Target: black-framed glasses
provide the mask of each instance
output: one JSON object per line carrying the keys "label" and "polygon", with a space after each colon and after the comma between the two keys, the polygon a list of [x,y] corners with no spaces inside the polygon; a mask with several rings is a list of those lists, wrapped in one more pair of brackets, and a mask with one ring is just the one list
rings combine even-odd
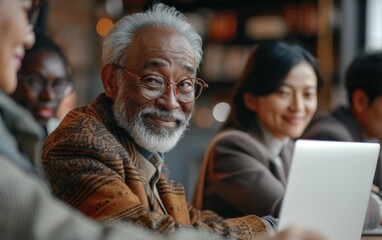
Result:
{"label": "black-framed glasses", "polygon": [[62,77],[56,78],[51,81],[47,80],[45,77],[38,73],[18,73],[18,77],[19,81],[29,88],[39,93],[41,93],[45,88],[49,86],[50,88],[57,96],[62,97],[69,95],[74,89],[74,83],[70,77]]}
{"label": "black-framed glasses", "polygon": [[123,66],[119,64],[110,64],[113,66],[124,71],[132,77],[139,81],[140,81],[140,87],[142,95],[147,99],[154,100],[162,97],[165,92],[169,86],[171,84],[175,86],[175,94],[179,99],[181,101],[185,103],[193,102],[201,95],[203,88],[208,88],[208,84],[199,78],[187,78],[177,83],[172,83],[162,75],[154,74],[148,74],[140,77],[129,70]]}

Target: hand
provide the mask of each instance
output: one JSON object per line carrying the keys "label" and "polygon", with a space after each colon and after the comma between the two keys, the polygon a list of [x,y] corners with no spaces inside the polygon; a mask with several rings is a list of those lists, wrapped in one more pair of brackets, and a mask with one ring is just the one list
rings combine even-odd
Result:
{"label": "hand", "polygon": [[303,229],[296,227],[290,227],[270,237],[263,239],[266,240],[329,240],[329,239],[318,233]]}

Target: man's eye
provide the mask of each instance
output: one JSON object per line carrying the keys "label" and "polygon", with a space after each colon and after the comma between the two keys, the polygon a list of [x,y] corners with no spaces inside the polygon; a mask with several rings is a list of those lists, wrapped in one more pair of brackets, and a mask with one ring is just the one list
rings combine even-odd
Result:
{"label": "man's eye", "polygon": [[152,87],[160,87],[164,85],[165,85],[165,80],[163,78],[156,76],[147,76],[143,78],[142,83],[147,86]]}
{"label": "man's eye", "polygon": [[193,86],[193,82],[190,80],[186,80],[182,81],[179,85],[179,87],[185,88],[189,88]]}
{"label": "man's eye", "polygon": [[178,86],[179,91],[184,93],[188,93],[193,92],[194,88],[194,82],[191,80],[185,80],[181,82],[180,82]]}
{"label": "man's eye", "polygon": [[59,87],[66,86],[68,82],[69,81],[64,78],[58,78],[54,80],[53,85],[57,87]]}

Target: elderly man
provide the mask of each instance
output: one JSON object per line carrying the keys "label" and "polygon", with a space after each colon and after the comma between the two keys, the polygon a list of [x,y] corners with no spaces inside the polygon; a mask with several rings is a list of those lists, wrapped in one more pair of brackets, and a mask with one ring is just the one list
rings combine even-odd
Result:
{"label": "elderly man", "polygon": [[157,3],[148,11],[124,17],[111,29],[103,44],[103,64],[101,77],[105,92],[89,105],[71,111],[64,119],[59,127],[48,137],[43,149],[43,163],[54,193],[60,198],[90,217],[99,220],[134,222],[160,233],[168,233],[183,227],[193,227],[226,236],[242,239],[252,239],[268,233],[275,226],[272,217],[261,218],[252,216],[235,219],[224,219],[210,211],[200,211],[187,204],[183,186],[168,179],[163,170],[163,153],[173,148],[181,137],[188,124],[196,100],[207,83],[195,76],[202,56],[202,42],[200,37],[185,20],[184,16],[173,8]]}

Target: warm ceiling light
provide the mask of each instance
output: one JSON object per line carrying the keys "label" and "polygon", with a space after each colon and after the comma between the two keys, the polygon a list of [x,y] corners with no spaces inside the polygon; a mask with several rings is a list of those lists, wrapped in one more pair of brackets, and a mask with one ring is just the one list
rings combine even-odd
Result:
{"label": "warm ceiling light", "polygon": [[212,39],[221,40],[229,40],[235,37],[236,36],[237,26],[237,18],[235,14],[231,12],[226,12],[222,13],[217,13],[213,15],[210,24],[210,35]]}
{"label": "warm ceiling light", "polygon": [[96,25],[96,30],[99,35],[103,37],[107,36],[106,35],[113,25],[113,23],[110,19],[106,18],[103,18],[99,20]]}

